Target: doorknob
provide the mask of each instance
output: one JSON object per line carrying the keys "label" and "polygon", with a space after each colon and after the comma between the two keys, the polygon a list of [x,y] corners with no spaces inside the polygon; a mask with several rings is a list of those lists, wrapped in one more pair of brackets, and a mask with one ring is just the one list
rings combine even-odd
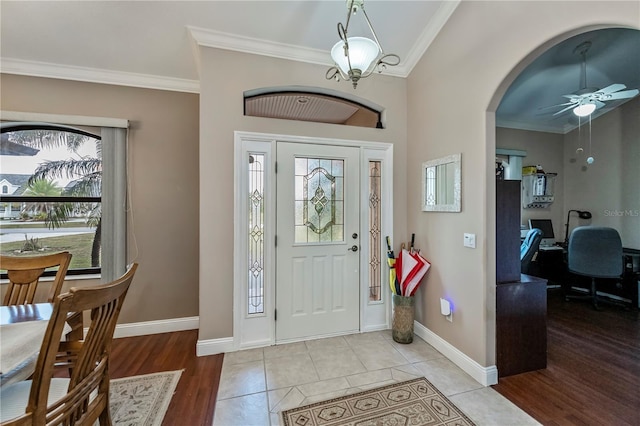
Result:
{"label": "doorknob", "polygon": [[352,247],[347,249],[347,250],[351,251],[356,252],[358,251],[358,247],[357,245],[353,245]]}

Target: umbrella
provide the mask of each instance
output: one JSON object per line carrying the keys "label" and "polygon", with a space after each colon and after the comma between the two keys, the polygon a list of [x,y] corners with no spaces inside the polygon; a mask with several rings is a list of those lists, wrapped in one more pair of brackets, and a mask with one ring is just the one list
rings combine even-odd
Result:
{"label": "umbrella", "polygon": [[408,296],[413,296],[420,284],[423,278],[429,269],[432,264],[426,259],[418,252],[414,252],[409,254],[411,256],[415,259],[417,264],[413,271],[408,275],[406,284],[403,290],[403,295]]}
{"label": "umbrella", "polygon": [[410,252],[403,248],[400,252],[396,261],[396,274],[400,283],[401,293],[403,296],[407,296],[406,292],[406,288],[408,281],[408,276],[413,275],[418,271],[414,270],[419,266],[418,261]]}
{"label": "umbrella", "polygon": [[396,280],[397,280],[395,267],[396,261],[395,256],[390,243],[390,239],[387,235],[386,239],[387,247],[387,262],[389,266],[389,282],[392,293],[397,294],[396,289]]}

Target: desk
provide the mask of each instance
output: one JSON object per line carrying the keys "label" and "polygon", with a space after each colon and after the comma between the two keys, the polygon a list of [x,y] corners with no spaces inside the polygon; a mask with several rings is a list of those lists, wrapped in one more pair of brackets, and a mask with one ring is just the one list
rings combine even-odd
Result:
{"label": "desk", "polygon": [[[566,250],[558,246],[552,247],[540,247],[534,262],[534,275],[548,280],[549,284],[561,285],[566,293],[572,286],[590,289],[590,278],[569,273],[567,269]],[[640,290],[640,250],[628,248],[623,248],[623,254],[624,270],[622,279],[597,279],[597,292],[615,296],[631,303],[631,307],[636,309],[640,308],[639,296]]]}
{"label": "desk", "polygon": [[53,305],[49,303],[30,305],[0,306],[0,386],[25,380],[33,373],[37,359],[48,323],[53,311]]}
{"label": "desk", "polygon": [[539,247],[534,264],[535,271],[534,275],[538,276],[547,280],[550,285],[560,285],[566,281],[567,274],[566,261],[566,252],[561,246],[552,246],[548,247]]}

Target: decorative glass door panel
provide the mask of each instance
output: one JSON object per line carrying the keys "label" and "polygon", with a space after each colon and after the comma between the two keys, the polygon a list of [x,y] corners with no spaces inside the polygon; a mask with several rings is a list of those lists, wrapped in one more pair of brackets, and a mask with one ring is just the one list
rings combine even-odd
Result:
{"label": "decorative glass door panel", "polygon": [[338,242],[344,242],[344,225],[343,221],[344,211],[344,180],[343,176],[344,160],[338,159],[331,160],[327,159],[299,157],[294,159],[295,165],[295,203],[295,243]]}

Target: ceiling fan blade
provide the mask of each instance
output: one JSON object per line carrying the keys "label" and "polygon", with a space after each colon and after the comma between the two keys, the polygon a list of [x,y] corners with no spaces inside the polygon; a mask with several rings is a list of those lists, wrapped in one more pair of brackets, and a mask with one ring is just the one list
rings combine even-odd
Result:
{"label": "ceiling fan blade", "polygon": [[575,108],[576,104],[575,103],[571,103],[571,105],[553,114],[555,116],[560,114],[570,109],[571,109]]}
{"label": "ceiling fan blade", "polygon": [[609,100],[622,99],[631,98],[637,95],[638,95],[639,91],[638,89],[633,89],[631,90],[622,91],[618,92],[609,94],[605,96],[603,100]]}
{"label": "ceiling fan blade", "polygon": [[544,110],[548,109],[555,108],[568,105],[575,105],[575,103],[573,102],[567,102],[565,103],[552,105],[543,107],[539,107],[538,110]]}
{"label": "ceiling fan blade", "polygon": [[626,88],[627,87],[623,84],[613,84],[609,86],[608,86],[597,91],[596,93],[607,94],[613,93]]}
{"label": "ceiling fan blade", "polygon": [[601,108],[605,106],[606,104],[598,100],[594,100],[593,102],[596,106],[596,108]]}

